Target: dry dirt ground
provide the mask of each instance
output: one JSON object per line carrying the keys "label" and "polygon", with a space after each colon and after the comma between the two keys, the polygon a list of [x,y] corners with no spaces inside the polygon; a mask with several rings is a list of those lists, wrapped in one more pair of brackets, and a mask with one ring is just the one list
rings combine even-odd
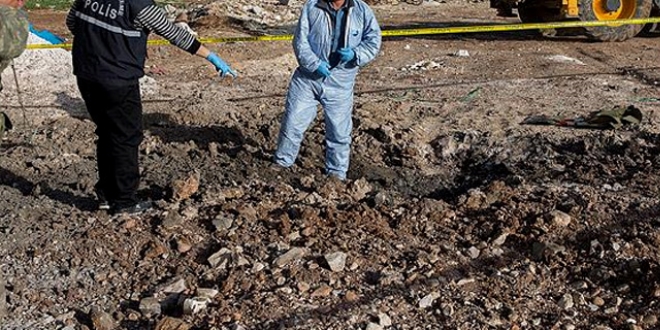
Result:
{"label": "dry dirt ground", "polygon": [[[22,82],[28,119],[26,123],[11,79],[6,79],[0,109],[11,114],[18,127],[4,139],[0,153],[0,264],[6,280],[7,313],[1,329],[155,329],[203,329],[597,329],[655,329],[660,308],[659,217],[660,150],[658,72],[659,39],[651,35],[616,44],[591,42],[581,37],[544,38],[534,32],[386,39],[380,57],[360,73],[356,89],[353,154],[348,183],[329,181],[322,176],[324,127],[320,119],[309,129],[298,163],[292,172],[273,173],[268,160],[275,146],[288,78],[296,65],[289,42],[222,44],[211,47],[240,71],[238,80],[217,80],[207,62],[170,47],[150,47],[144,117],[146,136],[141,148],[142,182],[140,194],[159,202],[157,209],[136,218],[110,217],[96,210],[92,190],[96,178],[93,128],[70,78],[48,76],[59,68],[31,68],[21,73],[42,72],[41,78]],[[386,27],[481,21],[501,22],[484,2],[455,2],[377,8],[378,17]],[[636,104],[646,115],[641,126],[606,131],[519,125],[526,116],[536,114],[576,116],[616,105]],[[34,23],[63,33],[63,13],[31,12]],[[234,25],[208,26],[199,29],[203,36],[241,33]],[[413,64],[430,60],[429,70],[411,70]],[[173,181],[190,178],[185,192]],[[191,313],[191,301],[206,306]],[[468,50],[469,58],[452,55],[459,50]],[[557,61],[557,54],[581,61]]]}

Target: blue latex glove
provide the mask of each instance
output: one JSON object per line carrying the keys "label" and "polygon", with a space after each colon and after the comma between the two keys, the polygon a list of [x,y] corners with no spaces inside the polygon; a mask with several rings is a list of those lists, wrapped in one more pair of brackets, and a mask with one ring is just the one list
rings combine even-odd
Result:
{"label": "blue latex glove", "polygon": [[325,78],[329,77],[331,74],[329,63],[322,61],[320,65],[317,69],[316,72]]}
{"label": "blue latex glove", "polygon": [[345,62],[346,63],[352,61],[354,58],[355,60],[356,55],[354,50],[349,48],[342,48],[338,50],[338,54],[340,55],[341,62]]}
{"label": "blue latex glove", "polygon": [[229,75],[233,76],[234,78],[238,75],[216,54],[212,52],[205,58],[214,65],[217,71],[219,71],[222,77]]}

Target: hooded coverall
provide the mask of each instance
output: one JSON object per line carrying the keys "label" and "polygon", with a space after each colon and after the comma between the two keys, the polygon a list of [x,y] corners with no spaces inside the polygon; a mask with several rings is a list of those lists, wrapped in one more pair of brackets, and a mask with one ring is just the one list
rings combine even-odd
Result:
{"label": "hooded coverall", "polygon": [[[345,180],[349,164],[352,124],[353,90],[358,69],[373,60],[379,52],[381,44],[381,32],[373,11],[361,0],[346,0],[343,7],[335,11],[327,0],[309,0],[304,6],[294,35],[293,46],[299,66],[294,72],[289,85],[274,161],[280,166],[289,167],[293,165],[299,152],[304,133],[315,118],[318,104],[322,105],[324,111],[326,135],[326,174]],[[355,53],[354,59],[348,62],[342,62],[338,60],[337,50],[345,47],[352,49]],[[326,78],[316,72],[322,62],[330,63],[331,75]]]}

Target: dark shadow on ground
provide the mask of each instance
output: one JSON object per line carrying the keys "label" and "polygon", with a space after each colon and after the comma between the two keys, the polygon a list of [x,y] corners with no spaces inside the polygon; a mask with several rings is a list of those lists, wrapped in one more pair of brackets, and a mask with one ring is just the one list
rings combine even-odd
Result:
{"label": "dark shadow on ground", "polygon": [[90,120],[91,118],[86,110],[85,102],[81,99],[76,97],[71,97],[68,93],[64,92],[55,92],[56,98],[55,102],[56,106],[63,109],[72,117],[81,120]]}
{"label": "dark shadow on ground", "polygon": [[43,195],[53,200],[76,208],[82,211],[87,211],[91,212],[97,210],[97,202],[90,196],[78,196],[66,191],[50,187],[50,185],[46,182],[35,183],[4,168],[0,168],[0,185],[12,187],[20,191],[25,196],[34,196]]}
{"label": "dark shadow on ground", "polygon": [[218,125],[200,126],[191,126],[181,125],[177,123],[168,114],[156,113],[147,113],[143,115],[144,128],[152,134],[159,137],[166,143],[185,143],[191,141],[195,142],[201,149],[209,150],[211,142],[217,147],[213,152],[230,155],[232,158],[247,145],[259,147],[257,142],[245,136],[238,127],[231,127]]}

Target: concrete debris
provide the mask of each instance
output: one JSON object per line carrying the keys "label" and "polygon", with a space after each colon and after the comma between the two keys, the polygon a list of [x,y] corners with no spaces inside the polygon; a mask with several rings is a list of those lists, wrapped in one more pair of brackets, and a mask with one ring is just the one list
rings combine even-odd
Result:
{"label": "concrete debris", "polygon": [[275,266],[282,267],[286,265],[287,264],[300,259],[303,258],[306,253],[306,249],[297,247],[294,247],[284,254],[275,259],[273,263]]}
{"label": "concrete debris", "polygon": [[424,61],[417,62],[411,65],[409,65],[401,69],[403,71],[421,71],[434,70],[445,67],[445,64],[431,60],[422,60]]}
{"label": "concrete debris", "polygon": [[565,63],[581,65],[583,66],[587,64],[577,59],[563,55],[553,55],[547,57],[548,60],[560,63]]}
{"label": "concrete debris", "polygon": [[189,298],[184,300],[183,308],[184,314],[191,315],[196,314],[206,308],[209,302],[209,299],[204,297],[195,297],[193,298]]}
{"label": "concrete debris", "polygon": [[181,293],[187,290],[187,286],[185,280],[183,279],[179,279],[163,287],[160,291],[166,293]]}
{"label": "concrete debris", "polygon": [[226,268],[227,264],[230,262],[232,255],[232,251],[226,248],[221,248],[220,250],[209,257],[208,260],[209,264],[214,268]]}
{"label": "concrete debris", "polygon": [[346,253],[340,252],[333,252],[335,253],[330,253],[325,255],[325,259],[328,264],[330,269],[334,272],[340,272],[344,270],[346,263],[347,256]]}
{"label": "concrete debris", "polygon": [[161,314],[161,307],[160,303],[157,298],[152,297],[148,297],[141,300],[139,306],[140,312],[146,317],[151,318],[157,316]]}
{"label": "concrete debris", "polygon": [[440,293],[434,292],[429,294],[422,298],[419,302],[419,307],[423,309],[425,309],[431,307],[436,299],[440,297]]}
{"label": "concrete debris", "polygon": [[192,326],[179,319],[178,319],[171,317],[166,317],[159,321],[156,326],[154,330],[190,330]]}
{"label": "concrete debris", "polygon": [[90,314],[90,318],[94,327],[94,330],[114,330],[117,326],[115,320],[107,313],[101,309],[97,306],[92,306]]}

